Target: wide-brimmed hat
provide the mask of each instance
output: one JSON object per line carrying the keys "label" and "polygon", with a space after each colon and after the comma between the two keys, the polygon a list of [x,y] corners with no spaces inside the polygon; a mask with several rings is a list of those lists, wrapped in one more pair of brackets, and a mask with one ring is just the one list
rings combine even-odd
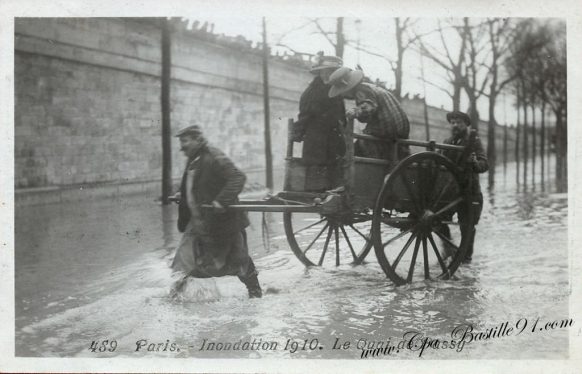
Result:
{"label": "wide-brimmed hat", "polygon": [[342,58],[335,56],[329,56],[317,55],[311,68],[310,67],[310,72],[314,73],[325,69],[336,69],[342,67],[343,63]]}
{"label": "wide-brimmed hat", "polygon": [[330,81],[331,87],[328,96],[331,98],[338,96],[347,92],[358,85],[363,80],[364,76],[363,72],[359,70],[353,70],[347,67],[343,67],[336,70],[330,77]]}
{"label": "wide-brimmed hat", "polygon": [[465,113],[460,111],[453,111],[448,113],[447,112],[446,117],[447,121],[449,122],[454,118],[458,118],[464,120],[467,125],[469,125],[471,124],[471,120],[469,116]]}
{"label": "wide-brimmed hat", "polygon": [[198,137],[202,135],[202,131],[199,125],[190,125],[179,130],[174,136],[176,137],[189,136]]}

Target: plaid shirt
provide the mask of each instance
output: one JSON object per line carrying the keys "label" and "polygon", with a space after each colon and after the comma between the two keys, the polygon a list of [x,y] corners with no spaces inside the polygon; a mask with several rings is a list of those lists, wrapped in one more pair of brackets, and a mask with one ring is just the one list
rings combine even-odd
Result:
{"label": "plaid shirt", "polygon": [[375,110],[370,113],[363,113],[357,117],[359,121],[367,123],[364,133],[379,137],[391,139],[407,139],[409,135],[409,121],[406,114],[397,99],[391,93],[384,89],[375,85],[363,82],[358,85],[355,92],[356,104],[359,106],[365,102],[370,103]]}

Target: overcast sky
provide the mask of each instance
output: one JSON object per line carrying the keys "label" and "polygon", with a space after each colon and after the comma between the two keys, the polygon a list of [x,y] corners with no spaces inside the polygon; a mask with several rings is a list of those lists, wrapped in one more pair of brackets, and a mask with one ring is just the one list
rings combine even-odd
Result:
{"label": "overcast sky", "polygon": [[[304,53],[314,54],[321,50],[330,55],[334,54],[334,48],[318,30],[309,17],[267,17],[268,43],[281,53],[287,48],[281,47],[275,48],[276,43],[282,44],[293,50]],[[448,110],[452,109],[452,99],[445,93],[434,85],[450,90],[450,85],[444,79],[445,71],[427,58],[424,58],[425,78],[433,84],[423,84],[421,78],[421,57],[412,47],[405,55],[403,86],[403,95],[407,93],[423,95],[426,88],[427,103]],[[394,24],[394,18],[353,18],[347,17],[344,21],[344,33],[348,42],[361,47],[374,53],[394,59],[396,55]],[[202,23],[206,21],[214,24],[214,32],[233,36],[242,35],[252,41],[262,41],[262,17],[206,17],[197,19]],[[373,79],[377,78],[387,82],[388,87],[394,86],[394,76],[386,59],[358,50],[348,45],[344,53],[344,65],[353,68],[359,63],[366,74]],[[505,101],[502,95],[497,103],[496,117],[499,124],[516,122],[516,114],[512,106],[514,98],[508,94]],[[414,25],[416,32],[423,33],[435,29],[436,19],[427,18],[418,20]],[[453,52],[459,49],[459,38],[455,31],[450,30],[445,37],[446,46]],[[435,35],[425,36],[425,42],[432,45],[440,51],[445,51],[440,38]],[[319,19],[323,29],[330,32],[335,31],[335,18]],[[487,119],[488,107],[484,96],[477,105],[482,119]],[[468,102],[463,94],[461,110],[467,110]],[[446,19],[441,20],[446,23]]]}

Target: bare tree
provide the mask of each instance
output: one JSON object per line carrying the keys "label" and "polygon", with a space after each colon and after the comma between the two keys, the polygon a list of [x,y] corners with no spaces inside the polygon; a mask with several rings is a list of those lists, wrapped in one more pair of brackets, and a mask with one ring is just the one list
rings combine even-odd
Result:
{"label": "bare tree", "polygon": [[547,74],[547,101],[556,118],[556,180],[558,192],[566,192],[568,187],[567,184],[567,63],[566,40],[566,28],[564,23],[559,23],[553,26],[553,34],[555,35],[553,42],[548,44],[547,53],[547,61],[548,65]]}
{"label": "bare tree", "polygon": [[[463,26],[453,25],[447,28],[444,28],[439,18],[436,32],[439,36],[443,52],[431,45],[425,43],[423,39],[419,39],[420,47],[420,52],[442,68],[443,68],[447,75],[447,80],[452,86],[452,93],[447,89],[440,86],[429,81],[427,83],[441,90],[451,97],[453,104],[453,110],[460,110],[460,101],[464,83],[464,76],[465,52],[467,45],[467,35]],[[444,35],[449,28],[455,30],[460,39],[460,47],[458,51],[453,51],[447,42],[447,37]]]}
{"label": "bare tree", "polygon": [[489,74],[483,72],[487,68],[486,61],[489,55],[487,46],[485,23],[481,22],[475,25],[471,25],[468,18],[463,18],[463,32],[465,33],[467,40],[465,72],[463,81],[463,87],[469,100],[469,114],[473,126],[478,130],[480,118],[477,108],[477,100],[484,94],[489,78]]}
{"label": "bare tree", "polygon": [[[567,191],[567,132],[566,115],[567,111],[566,48],[566,31],[564,22],[542,24],[539,20],[527,19],[517,23],[515,40],[511,57],[507,63],[508,69],[516,74],[521,90],[521,103],[524,110],[524,121],[527,126],[527,109],[541,99],[544,115],[546,105],[550,107],[556,117],[556,178],[558,191]],[[528,150],[529,145],[526,140],[528,132],[524,127],[524,156],[528,157]],[[524,179],[527,178],[527,167],[524,171]],[[532,92],[537,94],[532,98]]]}
{"label": "bare tree", "polygon": [[489,18],[486,21],[490,54],[490,60],[488,68],[489,82],[488,92],[485,94],[488,98],[488,129],[487,133],[488,145],[487,149],[490,169],[489,174],[489,185],[492,186],[494,182],[495,169],[496,163],[496,135],[497,121],[495,115],[496,104],[498,97],[508,84],[517,78],[517,70],[503,76],[502,64],[509,54],[514,41],[515,36],[510,19]]}
{"label": "bare tree", "polygon": [[321,20],[316,18],[312,20],[321,35],[323,35],[330,44],[334,47],[336,56],[343,58],[346,41],[344,33],[344,18],[339,16],[336,20],[336,27],[335,31],[327,31],[321,24]]}
{"label": "bare tree", "polygon": [[397,53],[396,60],[389,60],[391,68],[394,74],[395,82],[395,87],[393,92],[399,101],[402,96],[403,76],[404,56],[407,50],[419,40],[424,35],[413,33],[412,34],[411,29],[417,21],[410,18],[406,18],[402,19],[397,16],[394,20],[396,45],[397,47]]}

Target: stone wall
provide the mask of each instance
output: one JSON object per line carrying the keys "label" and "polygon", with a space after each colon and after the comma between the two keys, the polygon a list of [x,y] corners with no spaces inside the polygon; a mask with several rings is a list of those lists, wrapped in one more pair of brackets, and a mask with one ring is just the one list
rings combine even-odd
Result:
{"label": "stone wall", "polygon": [[[161,32],[157,19],[86,18],[18,18],[15,23],[15,184],[17,190],[38,187],[65,188],[69,186],[142,182],[160,183],[161,175],[161,106],[160,102]],[[251,182],[263,182],[264,166],[262,75],[260,50],[244,41],[220,38],[212,34],[188,31],[178,22],[172,37],[171,119],[173,131],[194,122],[201,125],[210,141],[218,145],[248,173]],[[272,57],[270,64],[271,125],[275,168],[282,168],[285,154],[287,118],[296,116],[299,96],[312,78],[303,64]],[[425,135],[422,100],[404,100],[403,105],[412,122],[411,138],[424,139]],[[431,138],[440,141],[450,135],[444,110],[429,107]],[[178,149],[178,141],[173,139],[173,177],[179,177],[184,161]],[[500,152],[503,144],[503,130],[499,128],[497,144]],[[513,129],[509,135],[511,157],[515,137]],[[484,132],[486,126],[483,122],[481,139],[486,143]]]}
{"label": "stone wall", "polygon": [[[160,88],[161,32],[154,21],[126,19],[102,19],[45,18],[41,19],[16,19],[15,31],[15,188],[159,180],[161,176],[161,119]],[[195,121],[201,125],[210,141],[219,145],[246,171],[264,169],[262,75],[260,55],[256,49],[241,50],[199,39],[195,34],[178,31],[173,35],[171,100],[173,131]],[[310,78],[309,72],[292,64],[274,60],[270,66],[273,149],[281,149],[286,131],[283,119],[296,114],[298,97]],[[178,150],[178,141],[173,139],[173,175],[178,177],[184,162]]]}

